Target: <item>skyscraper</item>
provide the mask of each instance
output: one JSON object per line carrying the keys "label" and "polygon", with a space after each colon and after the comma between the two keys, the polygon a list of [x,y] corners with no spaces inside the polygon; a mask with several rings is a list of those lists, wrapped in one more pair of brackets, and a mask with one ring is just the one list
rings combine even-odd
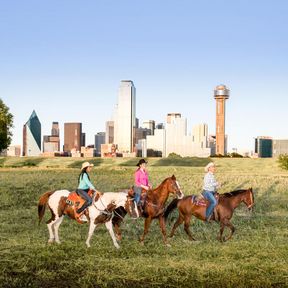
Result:
{"label": "skyscraper", "polygon": [[35,111],[33,109],[33,111],[28,121],[24,124],[23,129],[23,156],[39,156],[41,152],[41,124]]}
{"label": "skyscraper", "polygon": [[225,85],[217,85],[214,91],[214,97],[216,101],[216,154],[226,155],[227,148],[225,144],[225,103],[226,99],[229,99],[230,91]]}
{"label": "skyscraper", "polygon": [[106,127],[105,138],[105,142],[106,144],[110,144],[114,143],[114,121],[106,121]]}
{"label": "skyscraper", "polygon": [[57,122],[53,122],[52,124],[51,135],[47,135],[43,136],[43,152],[46,153],[53,153],[57,151],[58,152],[60,151],[60,147],[59,128],[59,123]]}
{"label": "skyscraper", "polygon": [[136,111],[136,88],[131,80],[122,80],[120,84],[118,95],[118,101],[115,113],[114,126],[114,143],[118,145],[118,151],[121,153],[130,153],[134,151],[135,139],[136,115],[135,117]]}
{"label": "skyscraper", "polygon": [[85,143],[83,143],[85,137],[83,136],[82,129],[82,123],[64,123],[64,144],[63,151],[66,152],[71,152],[72,149],[75,149],[77,151],[81,151],[81,146],[85,146]]}

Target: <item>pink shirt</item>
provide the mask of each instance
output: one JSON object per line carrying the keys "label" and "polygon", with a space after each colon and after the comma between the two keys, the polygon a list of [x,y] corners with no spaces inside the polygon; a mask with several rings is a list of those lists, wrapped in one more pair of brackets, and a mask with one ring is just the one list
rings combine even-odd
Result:
{"label": "pink shirt", "polygon": [[148,174],[147,172],[142,170],[143,169],[137,169],[135,173],[135,184],[136,186],[140,186],[143,185],[148,186],[149,183],[148,178]]}

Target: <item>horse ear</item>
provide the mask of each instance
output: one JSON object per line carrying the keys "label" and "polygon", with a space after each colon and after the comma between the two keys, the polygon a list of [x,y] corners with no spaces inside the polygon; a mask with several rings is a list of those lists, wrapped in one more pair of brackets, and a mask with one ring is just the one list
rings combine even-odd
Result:
{"label": "horse ear", "polygon": [[171,180],[176,180],[176,178],[174,174],[173,174],[171,178],[173,179]]}

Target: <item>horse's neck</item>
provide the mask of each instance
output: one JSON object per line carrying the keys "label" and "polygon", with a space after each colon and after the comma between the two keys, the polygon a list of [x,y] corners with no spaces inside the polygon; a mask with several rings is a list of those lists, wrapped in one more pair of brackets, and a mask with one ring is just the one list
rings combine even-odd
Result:
{"label": "horse's neck", "polygon": [[245,194],[247,193],[241,193],[241,194],[234,196],[233,195],[231,199],[232,204],[231,202],[231,207],[234,209],[238,207],[240,204],[240,203],[244,201],[246,195]]}
{"label": "horse's neck", "polygon": [[164,193],[162,192],[165,188],[164,185],[166,184],[162,183],[159,186],[152,190],[150,190],[151,192],[146,196],[148,197],[154,202],[160,204],[164,204],[166,201],[168,197],[169,193],[167,189],[166,190]]}

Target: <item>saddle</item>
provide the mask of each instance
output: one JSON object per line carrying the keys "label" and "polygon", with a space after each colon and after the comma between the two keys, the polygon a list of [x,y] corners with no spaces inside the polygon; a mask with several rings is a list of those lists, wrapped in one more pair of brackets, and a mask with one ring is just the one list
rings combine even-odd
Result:
{"label": "saddle", "polygon": [[[201,194],[199,195],[191,195],[192,199],[191,199],[193,204],[197,206],[207,207],[209,205],[209,201]],[[213,212],[214,219],[217,221],[219,221],[219,216],[217,211],[217,207],[219,202],[219,193],[216,192],[215,195],[214,195],[217,202],[217,204],[214,209]]]}
{"label": "saddle", "polygon": [[[191,200],[194,205],[199,206],[207,207],[209,205],[209,201],[201,194],[199,195],[191,195],[192,199]],[[217,204],[218,206],[219,197],[219,193],[217,193],[215,195],[215,199],[217,200]]]}
{"label": "saddle", "polygon": [[[87,219],[88,218],[88,214],[87,210],[88,206],[82,213],[77,213],[77,211],[85,202],[85,200],[75,191],[74,191],[70,193],[67,198],[66,201],[67,206],[73,210],[75,219],[77,222],[82,224],[88,221],[83,221],[82,216],[83,215],[85,215]],[[92,199],[94,191],[90,189],[88,192],[88,194]],[[99,198],[100,196],[98,192],[95,197],[95,203]]]}

